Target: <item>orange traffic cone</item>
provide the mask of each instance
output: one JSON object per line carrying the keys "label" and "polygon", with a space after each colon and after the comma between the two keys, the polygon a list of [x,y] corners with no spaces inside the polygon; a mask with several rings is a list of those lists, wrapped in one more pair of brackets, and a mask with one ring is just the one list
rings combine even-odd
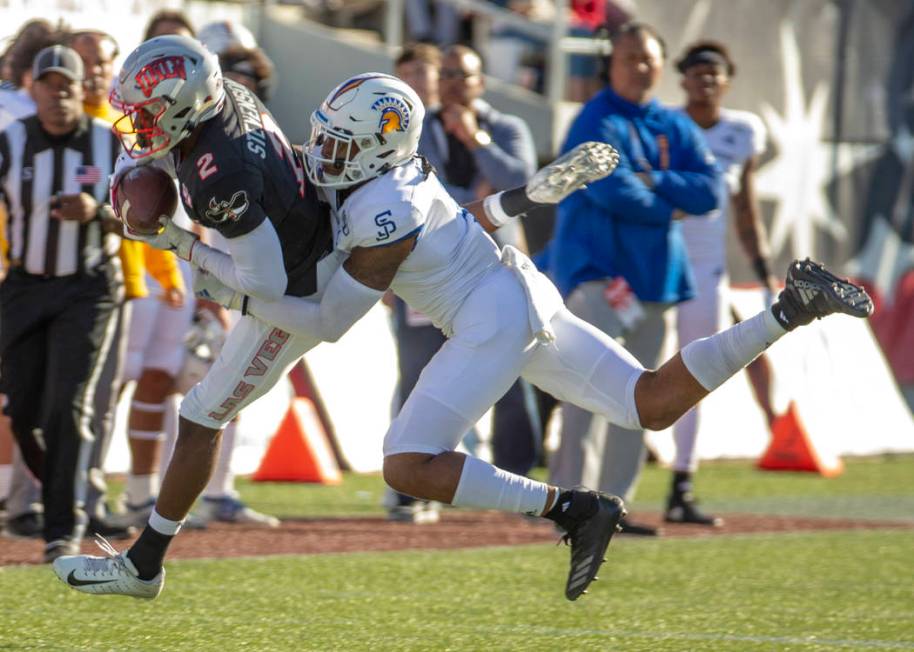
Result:
{"label": "orange traffic cone", "polygon": [[826,477],[834,477],[843,472],[843,464],[840,458],[825,459],[819,455],[799,417],[795,403],[791,401],[786,412],[775,419],[771,426],[772,438],[768,448],[757,463],[758,468],[766,470],[783,470],[817,472]]}
{"label": "orange traffic cone", "polygon": [[327,484],[339,484],[342,479],[340,471],[312,402],[305,398],[297,397],[292,399],[288,410],[276,433],[271,440],[257,470],[251,479],[258,481],[312,482]]}

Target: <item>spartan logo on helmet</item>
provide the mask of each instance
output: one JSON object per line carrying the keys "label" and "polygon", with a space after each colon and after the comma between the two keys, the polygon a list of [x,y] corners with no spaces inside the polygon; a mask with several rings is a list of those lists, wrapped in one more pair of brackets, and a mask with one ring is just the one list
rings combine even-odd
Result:
{"label": "spartan logo on helmet", "polygon": [[398,98],[388,96],[380,99],[372,104],[371,109],[380,112],[378,128],[381,134],[387,134],[395,132],[403,132],[408,128],[410,120],[410,114],[408,105]]}
{"label": "spartan logo on helmet", "polygon": [[215,223],[222,223],[228,221],[236,221],[245,213],[249,206],[248,198],[245,191],[242,190],[234,193],[228,201],[223,200],[219,201],[214,197],[210,198],[208,208],[205,213],[207,219]]}

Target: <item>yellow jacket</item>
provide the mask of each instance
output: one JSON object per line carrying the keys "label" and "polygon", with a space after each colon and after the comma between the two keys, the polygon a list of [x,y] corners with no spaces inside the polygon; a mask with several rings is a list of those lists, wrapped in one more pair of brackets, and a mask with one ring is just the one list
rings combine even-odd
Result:
{"label": "yellow jacket", "polygon": [[[124,279],[125,299],[141,298],[149,295],[145,279],[145,271],[149,272],[165,291],[176,289],[185,289],[182,276],[174,254],[156,249],[142,242],[123,238],[119,252],[119,256],[122,264]],[[84,105],[87,114],[113,124],[121,115],[106,102],[99,106]]]}

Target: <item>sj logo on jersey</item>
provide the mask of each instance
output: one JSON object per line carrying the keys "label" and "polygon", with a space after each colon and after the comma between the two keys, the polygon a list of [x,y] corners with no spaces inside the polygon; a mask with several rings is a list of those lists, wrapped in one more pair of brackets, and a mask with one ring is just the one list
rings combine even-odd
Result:
{"label": "sj logo on jersey", "polygon": [[245,191],[239,191],[234,193],[228,201],[217,201],[215,197],[212,197],[209,202],[208,208],[205,212],[206,218],[215,223],[222,223],[228,221],[236,221],[245,213],[249,206],[248,198]]}
{"label": "sj logo on jersey", "polygon": [[393,215],[389,209],[375,216],[374,220],[379,229],[377,232],[377,241],[384,241],[389,239],[392,233],[396,232],[397,226],[389,217]]}

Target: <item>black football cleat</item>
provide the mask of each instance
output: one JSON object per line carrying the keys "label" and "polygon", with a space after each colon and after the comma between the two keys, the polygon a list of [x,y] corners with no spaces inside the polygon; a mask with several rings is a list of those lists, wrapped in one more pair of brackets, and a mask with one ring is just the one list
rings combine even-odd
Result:
{"label": "black football cleat", "polygon": [[863,288],[836,276],[830,272],[822,265],[807,258],[802,261],[796,260],[789,267],[784,288],[771,308],[773,315],[784,328],[789,331],[831,314],[841,313],[860,318],[870,317],[874,308],[872,300]]}
{"label": "black football cleat", "polygon": [[571,546],[571,564],[565,591],[566,599],[573,601],[585,593],[591,582],[595,580],[600,566],[605,560],[605,553],[612,537],[616,533],[619,522],[627,513],[621,498],[597,492],[589,492],[596,497],[596,509],[588,516],[578,519],[567,525],[567,533],[563,539]]}
{"label": "black football cleat", "polygon": [[711,527],[722,527],[724,523],[723,519],[713,515],[707,514],[700,510],[693,496],[689,493],[673,494],[668,498],[667,507],[664,516],[665,523],[690,524]]}

